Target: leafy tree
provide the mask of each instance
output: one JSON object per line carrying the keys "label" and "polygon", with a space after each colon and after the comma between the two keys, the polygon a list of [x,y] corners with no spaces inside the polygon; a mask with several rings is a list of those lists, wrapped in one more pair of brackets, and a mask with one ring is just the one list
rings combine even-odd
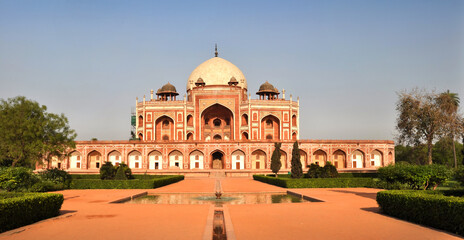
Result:
{"label": "leafy tree", "polygon": [[424,144],[420,144],[416,146],[400,145],[396,145],[395,148],[395,162],[404,162],[414,164],[422,165],[427,164],[427,149],[425,145]]}
{"label": "leafy tree", "polygon": [[301,178],[303,175],[302,165],[301,165],[299,148],[298,143],[299,142],[295,141],[292,151],[291,168],[291,177],[294,178]]}
{"label": "leafy tree", "polygon": [[461,159],[462,157],[462,152],[463,145],[460,143],[455,141],[453,147],[453,142],[451,138],[449,137],[443,137],[434,144],[433,151],[433,163],[437,164],[441,164],[449,166],[455,166],[456,162],[454,162],[454,156],[455,154],[457,158]]}
{"label": "leafy tree", "polygon": [[443,129],[444,112],[441,110],[437,94],[420,91],[416,89],[409,92],[404,91],[399,93],[399,99],[396,105],[396,108],[398,112],[397,123],[396,127],[399,133],[398,140],[400,144],[414,145],[415,146],[425,143],[427,148],[427,163],[432,165],[432,152],[433,142],[438,139]]}
{"label": "leafy tree", "polygon": [[74,140],[76,136],[75,132],[69,127],[67,118],[63,114],[59,115],[46,112],[47,107],[21,96],[6,100],[0,99],[0,165],[7,166],[19,166],[34,167],[36,163],[41,163],[43,159],[49,163],[54,156],[59,158],[64,156],[68,150],[75,147]]}
{"label": "leafy tree", "polygon": [[275,148],[272,154],[271,159],[271,167],[270,165],[272,172],[276,175],[274,176],[278,177],[278,174],[277,174],[280,169],[282,165],[281,160],[281,154],[280,150],[281,146],[281,143],[275,143]]}
{"label": "leafy tree", "polygon": [[452,143],[450,147],[453,149],[453,153],[454,165],[457,169],[457,161],[455,140],[455,136],[456,136],[463,132],[462,117],[458,114],[458,110],[460,102],[460,100],[457,93],[451,93],[448,89],[447,92],[444,92],[438,95],[437,101],[440,106],[440,108],[443,113],[443,126],[445,130],[444,135],[452,139]]}

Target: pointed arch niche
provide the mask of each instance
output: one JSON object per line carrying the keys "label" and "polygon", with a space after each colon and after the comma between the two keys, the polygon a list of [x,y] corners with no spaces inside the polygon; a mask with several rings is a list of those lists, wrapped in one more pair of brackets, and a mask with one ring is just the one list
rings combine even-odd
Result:
{"label": "pointed arch niche", "polygon": [[214,104],[207,108],[202,112],[201,117],[201,123],[202,139],[208,141],[213,140],[217,141],[226,140],[234,140],[234,117],[232,111],[225,107],[219,104]]}

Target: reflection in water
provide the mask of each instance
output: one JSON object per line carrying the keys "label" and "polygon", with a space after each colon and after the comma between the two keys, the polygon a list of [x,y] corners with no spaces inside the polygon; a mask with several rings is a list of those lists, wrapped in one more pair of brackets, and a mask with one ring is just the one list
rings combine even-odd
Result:
{"label": "reflection in water", "polygon": [[220,206],[223,204],[264,204],[308,202],[307,200],[291,195],[279,193],[251,193],[229,194],[223,194],[222,198],[217,200],[214,194],[196,194],[185,193],[181,194],[166,194],[148,195],[136,198],[125,203],[138,204],[213,204]]}
{"label": "reflection in water", "polygon": [[226,240],[227,238],[226,233],[224,220],[224,216],[223,211],[214,211],[213,226],[213,240]]}

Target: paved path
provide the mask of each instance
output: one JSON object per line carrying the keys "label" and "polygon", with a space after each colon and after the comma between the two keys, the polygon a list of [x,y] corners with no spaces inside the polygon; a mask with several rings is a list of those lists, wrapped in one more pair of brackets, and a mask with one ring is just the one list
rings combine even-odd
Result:
{"label": "paved path", "polygon": [[[110,204],[109,202],[146,191],[153,193],[204,192],[214,193],[216,180],[207,178],[192,178],[162,188],[147,190],[67,190],[62,192],[65,198],[61,216],[0,234],[0,240],[7,239],[112,239],[203,239],[206,226],[211,213],[211,205],[153,205],[131,204]],[[379,214],[375,198],[377,189],[293,189],[293,191],[325,201],[318,203],[272,204],[254,205],[226,205],[231,220],[236,239],[390,239],[462,239],[453,235]],[[243,178],[223,178],[222,183],[223,192],[281,192],[287,190],[281,188]]]}

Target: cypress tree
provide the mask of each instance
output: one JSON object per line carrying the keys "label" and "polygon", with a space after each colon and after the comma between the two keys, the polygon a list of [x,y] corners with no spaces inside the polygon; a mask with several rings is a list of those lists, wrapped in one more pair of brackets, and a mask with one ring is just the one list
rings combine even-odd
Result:
{"label": "cypress tree", "polygon": [[301,165],[299,148],[298,143],[299,142],[295,141],[292,151],[291,168],[291,177],[294,178],[301,178],[303,175],[302,165]]}
{"label": "cypress tree", "polygon": [[127,177],[125,173],[125,170],[123,166],[119,165],[117,169],[116,174],[114,178],[116,180],[127,180]]}
{"label": "cypress tree", "polygon": [[271,169],[273,173],[274,173],[277,178],[278,176],[277,174],[280,169],[282,165],[280,158],[281,158],[280,147],[281,147],[281,143],[275,143],[275,148],[272,154],[271,161]]}

